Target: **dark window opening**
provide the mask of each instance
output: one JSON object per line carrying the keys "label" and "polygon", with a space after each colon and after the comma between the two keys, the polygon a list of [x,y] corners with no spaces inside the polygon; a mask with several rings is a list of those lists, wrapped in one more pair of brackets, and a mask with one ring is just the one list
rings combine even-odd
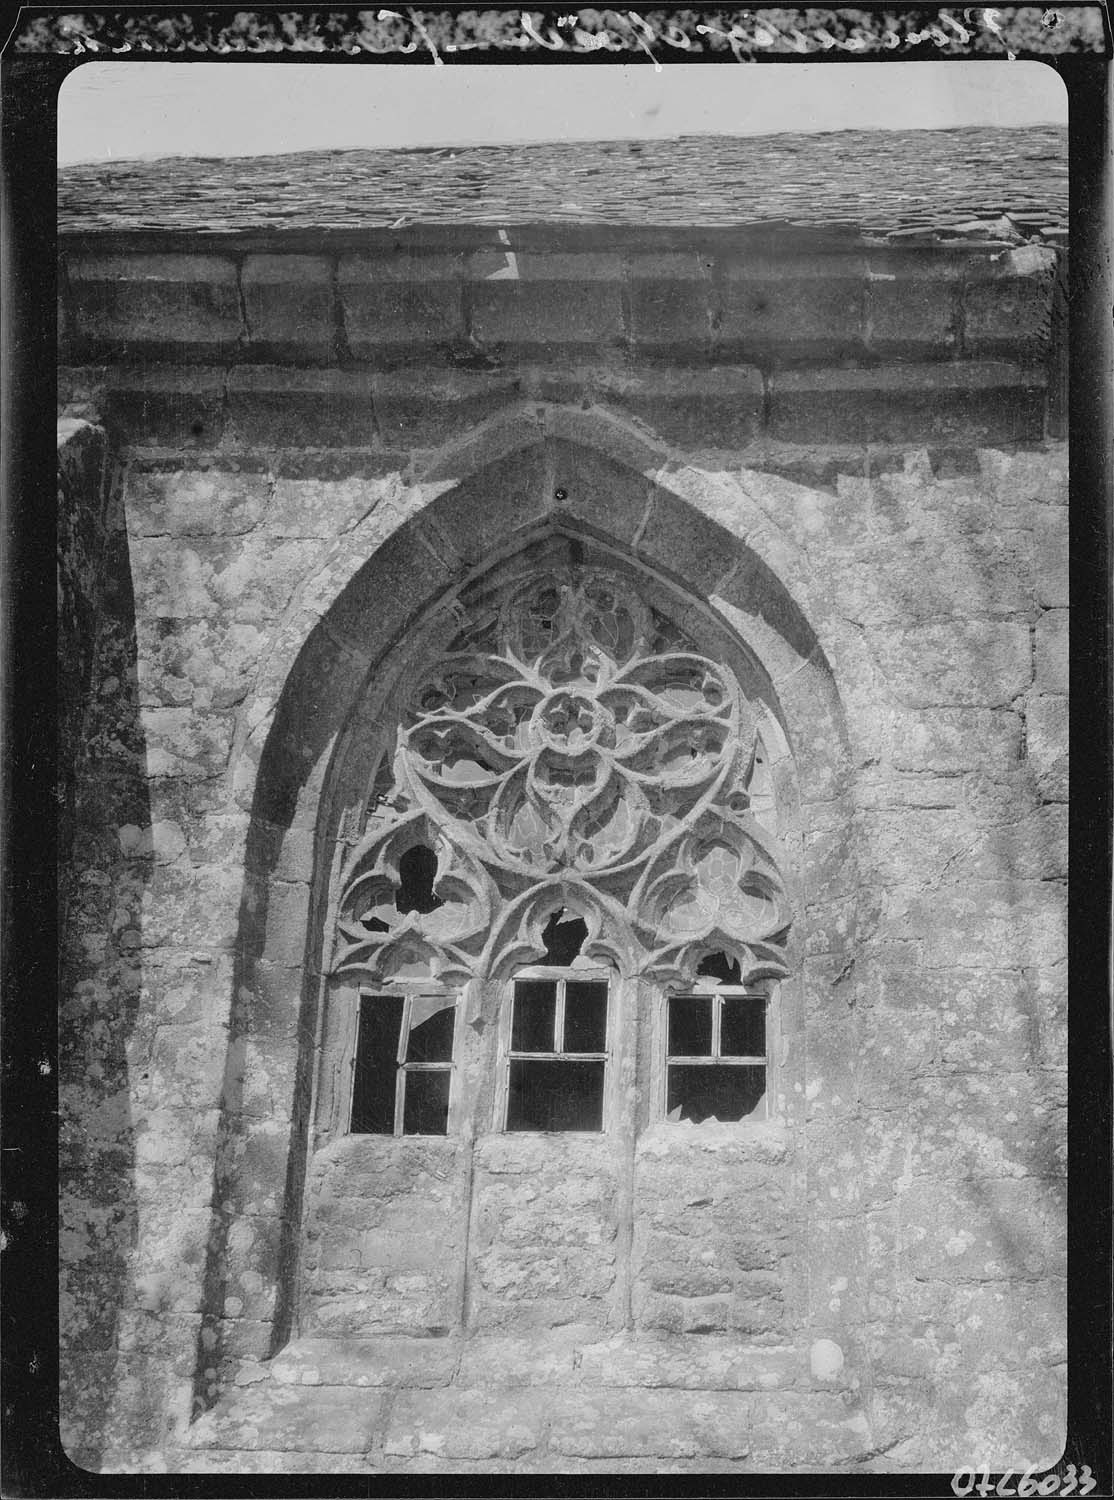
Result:
{"label": "dark window opening", "polygon": [[565,985],[564,1051],[577,1054],[603,1054],[606,1050],[607,988],[606,983],[568,980]]}
{"label": "dark window opening", "polygon": [[608,984],[602,980],[556,978],[552,979],[519,979],[514,985],[505,1129],[509,1131],[602,1131],[607,1050]]}
{"label": "dark window opening", "polygon": [[737,986],[741,985],[741,973],[739,959],[729,960],[723,952],[707,955],[697,967],[697,976],[716,978],[721,984]]}
{"label": "dark window opening", "polygon": [[761,1066],[691,1066],[672,1064],[670,1068],[667,1101],[667,1115],[676,1120],[735,1122],[754,1112],[765,1091],[765,1068]]}
{"label": "dark window opening", "polygon": [[766,1093],[766,1001],[764,996],[721,990],[706,994],[670,996],[667,1009],[666,1115],[671,1121],[737,1121],[757,1111]]}
{"label": "dark window opening", "polygon": [[605,1063],[601,1061],[548,1061],[512,1059],[510,1065],[507,1124],[507,1131],[534,1131],[601,1132],[603,1127],[603,1095]]}
{"label": "dark window opening", "polygon": [[748,995],[726,995],[722,997],[721,1022],[721,1055],[728,1057],[764,1057],[766,1049],[765,1020],[765,1008],[763,1003]]}
{"label": "dark window opening", "polygon": [[579,954],[588,934],[587,926],[583,919],[574,917],[562,922],[564,908],[558,908],[551,916],[542,934],[542,940],[546,950],[543,964],[560,968],[570,966]]}
{"label": "dark window opening", "polygon": [[424,914],[431,912],[445,903],[432,892],[437,870],[437,859],[433,850],[425,845],[416,845],[404,853],[399,862],[400,885],[396,898],[396,909],[402,914],[414,911]]}
{"label": "dark window opening", "polygon": [[456,1011],[454,1000],[439,996],[362,995],[360,1001],[354,1069],[350,1132],[356,1134],[419,1135],[447,1135]]}
{"label": "dark window opening", "polygon": [[455,1009],[449,1004],[424,1018],[416,1016],[417,1007],[413,1001],[405,1060],[406,1063],[451,1063],[455,1022]]}
{"label": "dark window opening", "polygon": [[450,1073],[446,1070],[399,1073],[405,1080],[402,1135],[447,1135],[450,1084]]}
{"label": "dark window opening", "polygon": [[669,1005],[668,1048],[670,1056],[697,1056],[704,1057],[712,1055],[713,1024],[713,1005],[711,996],[673,996]]}
{"label": "dark window opening", "polygon": [[555,1048],[555,1033],[557,986],[556,981],[523,981],[516,983],[512,1024],[511,1052],[553,1052]]}
{"label": "dark window opening", "polygon": [[397,1058],[403,1003],[401,996],[361,996],[359,1015],[351,1121],[351,1132],[356,1133],[394,1134]]}

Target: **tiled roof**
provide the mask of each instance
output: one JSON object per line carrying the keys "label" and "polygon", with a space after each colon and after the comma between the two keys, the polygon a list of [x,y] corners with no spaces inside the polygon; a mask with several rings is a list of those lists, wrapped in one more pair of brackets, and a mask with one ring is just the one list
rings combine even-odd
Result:
{"label": "tiled roof", "polygon": [[59,219],[62,232],[169,230],[227,232],[285,229],[367,229],[411,225],[499,225],[547,224],[734,227],[775,222],[883,237],[939,239],[984,233],[989,222],[1004,234],[1060,240],[1066,236],[1068,189],[1067,131],[1058,125],[1030,127],[770,135],[762,137],[692,136],[660,141],[567,142],[396,150],[319,151],[244,158],[183,158],[69,166],[59,172]]}

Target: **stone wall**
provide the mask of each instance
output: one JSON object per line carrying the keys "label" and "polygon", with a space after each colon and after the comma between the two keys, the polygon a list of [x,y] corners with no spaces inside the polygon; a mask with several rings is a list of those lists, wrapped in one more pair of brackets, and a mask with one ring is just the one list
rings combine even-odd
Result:
{"label": "stone wall", "polygon": [[[1063,1443],[1063,1236],[1067,607],[1066,454],[1044,435],[1043,372],[1008,363],[980,387],[963,359],[918,367],[581,368],[562,357],[492,370],[242,366],[244,317],[276,320],[265,357],[309,357],[290,329],[314,326],[315,268],[295,316],[243,270],[207,281],[208,323],[181,291],[142,317],[228,366],[92,366],[63,376],[71,411],[102,414],[121,467],[122,509],[111,513],[73,869],[76,902],[63,1024],[66,1211],[74,1224],[62,1314],[71,1349],[63,1405],[68,1451],[90,1467],[414,1471],[917,1468],[1054,1462]],[[590,538],[707,601],[768,672],[787,748],[783,849],[795,900],[793,977],[781,987],[780,1124],[765,1144],[706,1127],[643,1132],[636,1152],[630,1317],[609,1312],[609,1208],[595,1167],[541,1172],[552,1200],[533,1208],[498,1135],[480,1142],[493,1203],[555,1270],[520,1281],[495,1233],[480,1257],[473,1326],[418,1339],[386,1314],[390,1276],[406,1304],[422,1267],[377,1263],[362,1339],[327,1319],[330,1286],[351,1302],[365,1269],[299,1232],[318,1172],[352,1144],[315,1139],[313,1069],[331,848],[359,779],[360,715],[375,720],[377,672],[420,634],[425,612],[485,565],[551,528]],[[408,1222],[373,1162],[364,1196],[374,1257]],[[568,1223],[592,1246],[572,1289],[591,1313],[546,1305],[543,1341],[507,1308],[568,1300]],[[138,350],[130,317],[113,301],[108,339]],[[793,429],[777,429],[777,400],[806,393]],[[436,277],[405,295],[407,309],[438,295]]]}
{"label": "stone wall", "polygon": [[136,756],[134,619],[117,473],[102,428],[79,416],[58,423],[59,510],[58,561],[59,936],[65,985],[60,1009],[59,1086],[62,1103],[59,1149],[61,1171],[59,1297],[63,1368],[68,1387],[66,1443],[79,1462],[99,1463],[106,1416],[113,1400],[117,1348],[130,1244],[136,1228],[131,1178],[134,1154],[126,1044],[137,1000],[129,951],[129,916],[135,892],[117,861],[116,828],[150,824],[142,763]]}
{"label": "stone wall", "polygon": [[111,520],[107,510],[110,490],[107,448],[104,430],[81,418],[67,418],[58,425],[58,700],[63,712],[59,727],[59,763],[61,768],[59,842],[63,879],[60,901],[63,923],[68,900],[65,877],[74,840],[75,805],[81,778],[79,768],[84,727],[104,585],[106,536]]}

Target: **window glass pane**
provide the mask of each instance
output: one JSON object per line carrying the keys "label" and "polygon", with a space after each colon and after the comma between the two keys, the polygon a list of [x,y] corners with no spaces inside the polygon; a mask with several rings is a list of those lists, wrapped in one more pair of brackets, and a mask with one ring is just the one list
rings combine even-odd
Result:
{"label": "window glass pane", "polygon": [[356,1049],[351,1124],[352,1133],[393,1133],[398,1044],[403,1002],[400,996],[365,996],[361,996]]}
{"label": "window glass pane", "polygon": [[455,1018],[455,1008],[450,1002],[426,1018],[418,1020],[417,1009],[421,999],[415,997],[407,1046],[406,1062],[449,1062],[452,1058]]}
{"label": "window glass pane", "polygon": [[526,980],[515,983],[511,1051],[537,1052],[554,1050],[554,1028],[557,984],[553,981]]}
{"label": "window glass pane", "polygon": [[451,1072],[446,1069],[434,1071],[406,1072],[403,1124],[403,1134],[447,1135],[447,1127]]}
{"label": "window glass pane", "polygon": [[720,1056],[765,1056],[765,1003],[762,999],[745,996],[723,996]]}
{"label": "window glass pane", "polygon": [[602,1131],[603,1117],[604,1061],[540,1061],[511,1059],[510,1066],[507,1123],[506,1130],[577,1131]]}
{"label": "window glass pane", "polygon": [[719,1066],[713,1065],[670,1065],[668,1069],[667,1114],[680,1108],[680,1119],[698,1122],[714,1117],[721,1121],[736,1121],[752,1113],[765,1091],[765,1067],[758,1065]]}
{"label": "window glass pane", "polygon": [[669,1000],[668,1050],[669,1056],[710,1056],[712,1041],[712,996],[678,996]]}
{"label": "window glass pane", "polygon": [[566,984],[565,1001],[564,1051],[573,1053],[604,1052],[606,1047],[607,999],[608,988],[606,982],[570,981]]}

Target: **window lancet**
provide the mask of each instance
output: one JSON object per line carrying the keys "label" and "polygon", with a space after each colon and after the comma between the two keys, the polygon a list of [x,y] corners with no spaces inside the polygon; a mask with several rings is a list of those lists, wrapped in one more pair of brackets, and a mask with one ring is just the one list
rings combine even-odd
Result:
{"label": "window lancet", "polygon": [[507,976],[553,952],[555,910],[563,926],[581,922],[576,938],[583,961],[675,985],[691,984],[707,956],[721,953],[742,984],[782,975],[789,909],[766,826],[771,791],[754,709],[731,669],[701,653],[687,634],[651,605],[629,575],[581,563],[525,567],[505,581],[479,580],[455,604],[456,631],[430,670],[415,678],[399,712],[389,777],[377,768],[375,802],[342,874],[333,970],[383,984],[425,976],[446,986]]}

